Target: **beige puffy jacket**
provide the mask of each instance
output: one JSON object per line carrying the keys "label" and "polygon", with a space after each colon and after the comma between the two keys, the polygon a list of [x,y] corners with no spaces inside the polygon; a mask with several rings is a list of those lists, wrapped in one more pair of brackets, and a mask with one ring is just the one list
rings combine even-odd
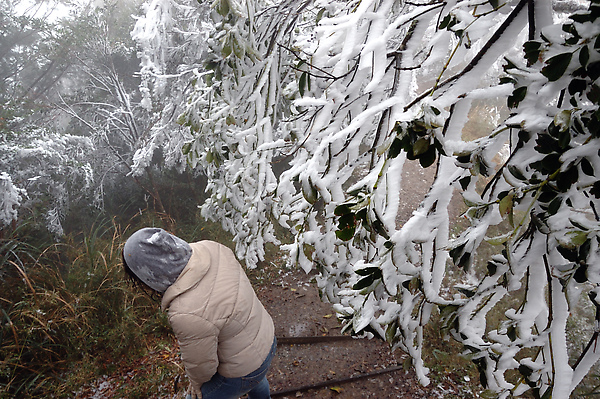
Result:
{"label": "beige puffy jacket", "polygon": [[167,311],[170,323],[179,342],[183,362],[192,385],[196,391],[218,371],[224,377],[235,378],[245,376],[258,368],[264,361],[270,351],[274,338],[274,327],[272,319],[256,296],[247,277],[230,249],[210,240],[190,244],[193,251],[188,263],[175,282],[165,291],[162,301],[162,310]]}

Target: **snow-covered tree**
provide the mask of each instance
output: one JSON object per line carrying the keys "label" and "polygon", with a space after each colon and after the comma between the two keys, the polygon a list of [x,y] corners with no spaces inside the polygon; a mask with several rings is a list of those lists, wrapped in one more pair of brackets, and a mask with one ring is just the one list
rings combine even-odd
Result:
{"label": "snow-covered tree", "polygon": [[[131,173],[134,153],[141,146],[153,123],[153,115],[142,106],[142,97],[138,91],[139,79],[135,75],[138,63],[135,46],[129,35],[129,31],[133,26],[134,21],[129,14],[136,10],[134,3],[128,4],[108,4],[102,8],[83,9],[77,10],[78,16],[67,25],[73,30],[80,32],[78,45],[72,55],[74,65],[68,77],[63,80],[61,86],[56,88],[56,99],[52,102],[58,116],[64,120],[65,129],[88,137],[96,144],[97,152],[93,168],[100,179],[101,189],[111,186],[111,182],[117,176],[123,176]],[[159,212],[164,212],[162,201],[153,184],[152,174],[156,172],[147,167],[143,172],[143,178],[130,179],[132,183],[136,182],[153,198]],[[100,194],[99,199],[102,204],[103,198]]]}
{"label": "snow-covered tree", "polygon": [[[59,133],[41,128],[31,128],[22,130],[15,134],[5,134],[0,141],[0,167],[3,171],[2,185],[0,189],[2,197],[2,207],[11,218],[2,218],[2,227],[17,219],[19,205],[25,207],[31,212],[35,207],[43,216],[42,222],[57,238],[63,235],[63,220],[72,203],[93,195],[94,175],[90,161],[95,148],[88,138]],[[91,198],[85,201],[91,202]]]}
{"label": "snow-covered tree", "polygon": [[[71,31],[60,29],[46,20],[50,11],[47,4],[31,4],[31,8],[16,10],[19,3],[12,0],[1,0],[0,19],[2,26],[0,37],[0,114],[0,173],[3,177],[0,187],[1,229],[17,219],[20,213],[41,214],[40,224],[45,225],[57,236],[62,235],[63,228],[62,223],[65,214],[72,203],[90,194],[93,183],[93,173],[89,160],[94,148],[89,139],[72,135],[58,133],[51,125],[49,113],[48,98],[73,63],[71,59],[63,56],[73,47],[74,39]],[[19,212],[19,208],[25,208],[29,212]]]}
{"label": "snow-covered tree", "polygon": [[0,199],[0,226],[5,226],[16,220],[18,215],[17,209],[21,204],[23,190],[15,186],[12,182],[12,178],[5,172],[0,173],[0,195],[2,195],[2,199]]}
{"label": "snow-covered tree", "polygon": [[[410,354],[421,383],[429,382],[422,357],[423,333],[434,312],[439,312],[449,334],[461,343],[480,371],[482,384],[504,397],[517,396],[530,388],[536,397],[568,397],[600,357],[598,330],[600,322],[599,203],[600,138],[599,133],[600,1],[552,3],[544,0],[432,1],[371,0],[344,1],[292,0],[276,2],[223,0],[213,3],[205,67],[193,71],[193,92],[180,119],[193,134],[182,147],[191,164],[207,173],[211,197],[203,206],[204,215],[218,220],[235,235],[238,255],[252,267],[264,256],[264,242],[278,242],[271,223],[276,221],[294,234],[294,242],[288,245],[291,263],[319,271],[318,283],[326,299],[336,304],[339,315],[354,334],[378,334]],[[424,168],[436,168],[431,188],[407,220],[400,219],[405,168],[418,162]],[[568,345],[567,322],[580,302],[593,313],[583,349]],[[510,116],[476,115],[481,104],[501,99]],[[466,127],[472,119],[486,117],[495,128],[467,138]],[[462,219],[451,215],[461,197],[466,207]],[[177,26],[163,14],[160,26]],[[484,256],[483,243],[497,249]],[[159,45],[167,49],[168,28]],[[158,20],[147,18],[151,27]]]}
{"label": "snow-covered tree", "polygon": [[182,170],[186,167],[186,159],[181,150],[184,144],[193,139],[188,129],[182,127],[177,121],[191,89],[190,81],[200,68],[207,48],[206,42],[211,26],[206,22],[208,9],[194,1],[153,0],[143,4],[144,15],[137,17],[136,23],[131,34],[139,49],[141,86],[140,90],[142,95],[141,106],[153,115],[151,128],[142,138],[134,156],[133,169],[134,175],[140,175],[151,162],[158,148],[163,155],[166,164]]}

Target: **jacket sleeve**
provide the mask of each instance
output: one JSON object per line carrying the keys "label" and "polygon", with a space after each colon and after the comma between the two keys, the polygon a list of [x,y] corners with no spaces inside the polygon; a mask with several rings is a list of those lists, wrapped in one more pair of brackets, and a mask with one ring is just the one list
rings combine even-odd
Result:
{"label": "jacket sleeve", "polygon": [[183,314],[179,313],[169,317],[170,322],[180,346],[182,360],[191,383],[196,392],[200,392],[201,385],[211,379],[216,372],[219,364],[217,353],[218,339],[218,330],[214,324],[199,316],[192,314]]}

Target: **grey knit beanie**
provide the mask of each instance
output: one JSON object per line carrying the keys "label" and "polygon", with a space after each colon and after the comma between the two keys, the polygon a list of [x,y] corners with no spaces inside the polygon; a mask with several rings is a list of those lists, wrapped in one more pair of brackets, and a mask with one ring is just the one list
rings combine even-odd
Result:
{"label": "grey knit beanie", "polygon": [[125,261],[132,272],[147,285],[156,291],[163,292],[174,283],[190,259],[192,252],[190,245],[183,240],[159,228],[143,228],[136,232],[126,241],[123,252]]}

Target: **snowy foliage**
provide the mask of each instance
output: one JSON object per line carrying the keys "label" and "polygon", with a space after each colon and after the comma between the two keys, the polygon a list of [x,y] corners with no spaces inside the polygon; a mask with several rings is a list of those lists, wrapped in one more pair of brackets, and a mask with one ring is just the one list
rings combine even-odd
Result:
{"label": "snowy foliage", "polygon": [[133,159],[133,174],[139,175],[152,163],[152,159],[157,149],[161,150],[167,166],[175,166],[181,169],[187,164],[181,150],[182,146],[192,138],[188,129],[184,129],[176,121],[181,112],[190,88],[190,80],[197,72],[207,47],[206,40],[211,27],[205,21],[207,11],[195,1],[150,0],[143,4],[144,15],[138,17],[131,36],[139,48],[141,82],[140,89],[142,96],[141,105],[152,115],[152,126],[149,132],[142,136]]}
{"label": "snowy foliage", "polygon": [[61,79],[65,77],[74,57],[65,57],[61,49],[70,48],[74,41],[72,28],[60,29],[48,18],[53,9],[52,4],[26,4],[11,0],[1,0],[0,19],[3,29],[0,39],[1,52],[0,57],[0,99],[0,169],[2,176],[0,190],[1,227],[5,227],[12,221],[20,222],[25,219],[31,219],[42,227],[47,227],[57,238],[63,234],[62,223],[66,213],[72,204],[90,194],[95,179],[90,160],[95,148],[89,139],[73,135],[58,133],[53,124],[49,98]]}
{"label": "snowy foliage", "polygon": [[[94,151],[94,146],[90,140],[83,137],[61,134],[36,128],[21,131],[17,134],[4,134],[0,142],[0,167],[3,171],[1,192],[2,198],[1,209],[6,212],[13,205],[11,216],[15,220],[18,204],[32,212],[35,208],[42,212],[46,227],[58,238],[63,234],[62,221],[72,203],[93,193],[94,175],[89,161]],[[10,222],[3,214],[2,224]]]}
{"label": "snowy foliage", "polygon": [[18,211],[24,192],[24,190],[15,187],[10,176],[5,172],[1,172],[0,175],[0,226],[4,226],[9,224],[13,221],[17,219]]}
{"label": "snowy foliage", "polygon": [[[238,254],[251,267],[264,257],[264,242],[277,242],[271,222],[275,220],[294,234],[294,243],[287,245],[291,263],[320,271],[318,282],[325,298],[334,303],[347,328],[358,334],[378,334],[410,354],[421,383],[429,383],[422,356],[424,328],[438,311],[447,333],[464,345],[465,352],[479,368],[482,384],[504,397],[519,395],[530,388],[536,396],[568,397],[599,358],[600,288],[599,147],[599,1],[585,2],[586,7],[559,24],[551,2],[541,0],[406,2],[392,0],[332,1],[291,0],[279,2],[221,0],[212,9],[205,69],[194,70],[193,89],[181,119],[193,136],[181,148],[192,166],[201,168],[209,178],[210,199],[202,206],[204,215],[221,221],[235,236]],[[418,162],[423,168],[436,168],[434,183],[407,221],[398,218],[405,166]],[[464,135],[477,104],[498,99],[505,101],[511,115],[504,122],[494,115],[495,128],[474,138]],[[582,350],[568,345],[566,330],[573,308],[584,291],[590,294],[583,300],[595,311],[595,319],[584,334],[588,345]],[[459,198],[464,201],[465,211],[460,221],[450,216]],[[464,274],[459,285],[451,275]],[[483,243],[496,249],[484,253]],[[485,255],[483,265],[475,261]]]}

